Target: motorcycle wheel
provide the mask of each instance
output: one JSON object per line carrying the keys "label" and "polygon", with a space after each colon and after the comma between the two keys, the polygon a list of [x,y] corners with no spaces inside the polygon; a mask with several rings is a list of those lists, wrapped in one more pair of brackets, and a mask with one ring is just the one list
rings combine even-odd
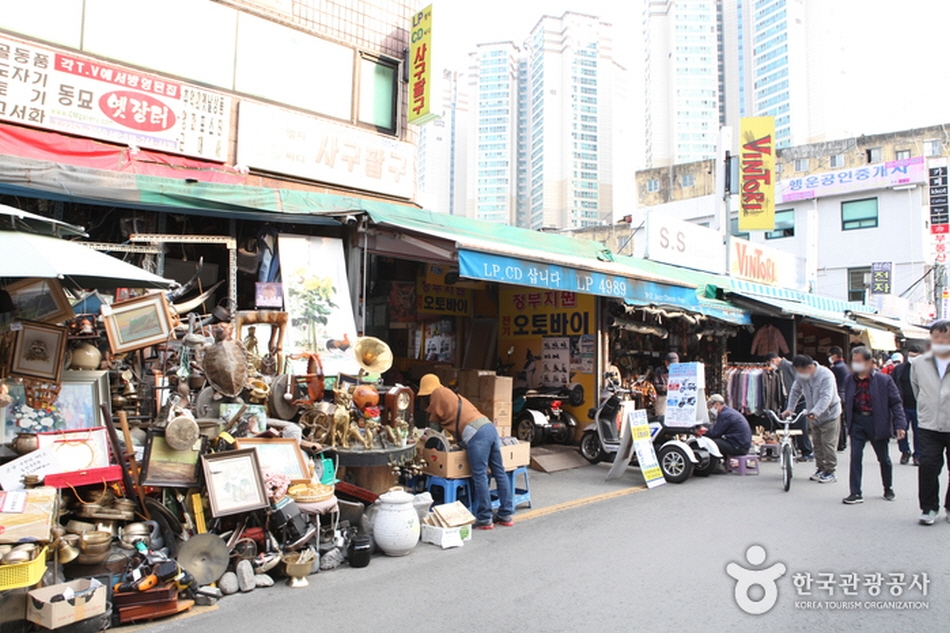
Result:
{"label": "motorcycle wheel", "polygon": [[580,442],[579,449],[580,454],[591,464],[596,464],[604,460],[606,456],[601,444],[598,434],[594,431],[586,431],[583,435]]}
{"label": "motorcycle wheel", "polygon": [[699,461],[698,464],[694,464],[693,474],[700,477],[706,477],[715,472],[720,463],[720,459],[710,454],[708,451],[703,450],[701,451],[694,451]]}
{"label": "motorcycle wheel", "polygon": [[658,460],[662,471],[667,482],[672,483],[683,483],[693,474],[693,464],[690,460],[685,450],[679,446],[673,445],[662,447],[658,454]]}
{"label": "motorcycle wheel", "polygon": [[575,430],[579,424],[575,416],[565,411],[561,411],[561,419],[564,424],[560,430],[552,435],[554,442],[559,444],[568,445],[573,444]]}
{"label": "motorcycle wheel", "polygon": [[518,417],[515,422],[514,435],[519,441],[530,444],[534,446],[540,444],[540,435],[530,415],[530,414]]}

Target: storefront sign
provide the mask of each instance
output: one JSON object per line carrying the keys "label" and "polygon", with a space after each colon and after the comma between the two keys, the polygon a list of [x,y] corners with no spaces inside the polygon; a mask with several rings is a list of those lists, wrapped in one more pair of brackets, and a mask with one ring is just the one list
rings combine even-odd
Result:
{"label": "storefront sign", "polygon": [[[950,230],[950,206],[948,206],[948,162],[946,158],[939,158],[930,160],[928,171],[930,218],[930,228],[932,234],[947,234]],[[938,263],[946,263],[945,255]]]}
{"label": "storefront sign", "polygon": [[417,301],[417,312],[422,313],[463,316],[469,316],[471,311],[471,291],[452,285],[430,283],[424,276],[417,281],[416,295]]}
{"label": "storefront sign", "polygon": [[646,257],[652,260],[714,273],[724,273],[726,260],[722,234],[718,231],[689,222],[666,217],[657,212],[650,212],[646,225],[647,236]]}
{"label": "storefront sign", "polygon": [[460,272],[463,277],[488,281],[547,289],[626,299],[638,304],[666,305],[689,308],[699,306],[695,288],[673,286],[551,264],[534,262],[504,256],[459,249]]}
{"label": "storefront sign", "polygon": [[858,168],[837,170],[783,180],[778,183],[778,198],[780,202],[790,202],[798,200],[827,197],[874,189],[879,189],[910,184],[919,184],[927,181],[927,170],[923,157],[917,157],[902,160],[870,165]]}
{"label": "storefront sign", "polygon": [[736,278],[774,286],[790,288],[796,288],[801,286],[798,262],[794,255],[769,247],[738,238],[730,236],[729,241],[729,269],[730,275]]}
{"label": "storefront sign", "polygon": [[886,295],[891,293],[892,289],[892,272],[893,262],[873,262],[871,268],[871,281],[870,294],[875,295]]}
{"label": "storefront sign", "polygon": [[318,117],[243,100],[240,104],[240,122],[237,147],[238,163],[246,166],[332,184],[405,198],[412,198],[415,191],[415,149],[413,145],[369,131],[329,121]]}
{"label": "storefront sign", "polygon": [[668,390],[665,418],[665,426],[691,427],[699,423],[707,421],[704,366],[702,363],[695,362],[691,363],[677,363],[671,364],[669,369]]}
{"label": "storefront sign", "polygon": [[438,117],[431,110],[430,93],[432,57],[432,4],[414,15],[412,22],[410,54],[410,96],[410,104],[407,122],[420,125]]}
{"label": "storefront sign", "polygon": [[774,146],[775,131],[774,116],[742,118],[740,124],[740,139],[739,174],[740,180],[739,203],[739,227],[740,231],[761,230],[774,230],[775,222],[775,198],[774,167],[775,163]]}
{"label": "storefront sign", "polygon": [[[625,406],[626,419],[630,429],[634,449],[637,455],[639,466],[648,488],[653,488],[666,483],[662,470],[659,465],[648,423],[647,411],[643,409],[636,410],[631,406]],[[632,403],[624,403],[624,405],[629,405]]]}
{"label": "storefront sign", "polygon": [[227,161],[230,142],[231,97],[156,75],[105,63],[80,55],[0,36],[0,120],[137,147],[147,148],[219,161]]}

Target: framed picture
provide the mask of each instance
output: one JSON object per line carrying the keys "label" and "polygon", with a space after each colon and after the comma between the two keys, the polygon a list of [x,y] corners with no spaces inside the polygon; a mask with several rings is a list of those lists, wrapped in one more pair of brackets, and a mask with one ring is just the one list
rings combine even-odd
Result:
{"label": "framed picture", "polygon": [[56,401],[49,409],[33,409],[26,404],[23,385],[12,382],[8,385],[9,394],[13,401],[5,411],[5,422],[9,428],[6,433],[31,432],[72,431],[105,426],[106,421],[100,406],[104,404],[111,409],[111,401],[108,371],[87,371],[65,370],[62,374],[62,385]]}
{"label": "framed picture", "polygon": [[[255,434],[262,433],[267,430],[267,409],[265,405],[248,404],[241,418],[242,421],[247,423],[248,427],[248,433]],[[245,405],[238,403],[223,403],[219,405],[219,417],[226,421],[230,421]]]}
{"label": "framed picture", "polygon": [[64,363],[65,350],[67,339],[67,328],[36,322],[22,321],[17,335],[11,360],[10,373],[16,376],[41,380],[56,383],[60,382]]}
{"label": "framed picture", "polygon": [[235,440],[235,445],[240,449],[252,449],[256,451],[260,466],[287,476],[295,483],[308,483],[311,479],[310,470],[301,450],[298,440],[291,438],[240,438]]}
{"label": "framed picture", "polygon": [[189,488],[199,487],[199,461],[207,442],[207,438],[201,436],[191,450],[179,451],[171,448],[166,441],[163,431],[150,430],[147,439],[140,479],[140,485],[162,487]]}
{"label": "framed picture", "polygon": [[266,508],[268,503],[260,471],[257,455],[254,449],[243,449],[201,456],[204,475],[213,518],[253,511]]}
{"label": "framed picture", "polygon": [[4,326],[15,320],[23,320],[50,323],[60,323],[74,317],[74,313],[67,296],[60,283],[57,279],[26,279],[9,284],[4,288],[10,295],[17,310],[2,318]]}
{"label": "framed picture", "polygon": [[282,283],[278,282],[256,282],[255,287],[255,304],[257,308],[272,308],[281,309],[283,306],[283,298]]}
{"label": "framed picture", "polygon": [[172,327],[167,301],[163,293],[154,293],[112,305],[108,315],[104,317],[105,328],[112,351],[118,354],[152,346],[167,341]]}

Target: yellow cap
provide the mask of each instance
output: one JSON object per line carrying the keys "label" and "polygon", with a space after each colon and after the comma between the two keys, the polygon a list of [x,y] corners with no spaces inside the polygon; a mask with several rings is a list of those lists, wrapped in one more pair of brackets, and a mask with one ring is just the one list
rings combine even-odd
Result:
{"label": "yellow cap", "polygon": [[430,395],[438,388],[442,386],[441,382],[438,376],[430,373],[423,376],[420,383],[420,388],[417,395],[421,397]]}

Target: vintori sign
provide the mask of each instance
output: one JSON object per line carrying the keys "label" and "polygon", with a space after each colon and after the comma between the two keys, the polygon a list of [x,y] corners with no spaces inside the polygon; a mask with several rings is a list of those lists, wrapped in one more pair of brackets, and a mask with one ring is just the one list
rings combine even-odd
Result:
{"label": "vintori sign", "polygon": [[739,231],[762,230],[775,230],[775,181],[774,177],[775,161],[775,126],[773,117],[742,118],[740,126],[740,192]]}
{"label": "vintori sign", "polygon": [[760,244],[733,237],[729,238],[729,274],[733,277],[766,285],[790,288],[801,287],[799,262],[794,255]]}

